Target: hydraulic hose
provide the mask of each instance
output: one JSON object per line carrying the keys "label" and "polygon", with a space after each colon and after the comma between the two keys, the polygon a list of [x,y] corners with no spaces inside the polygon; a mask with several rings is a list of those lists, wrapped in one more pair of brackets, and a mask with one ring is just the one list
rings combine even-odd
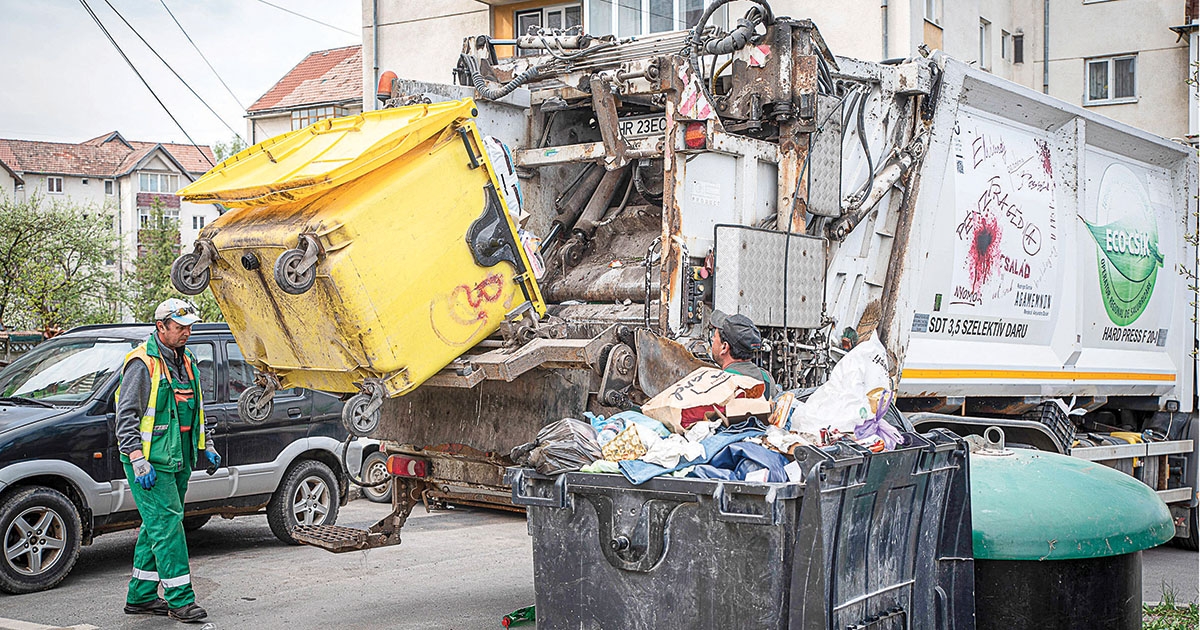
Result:
{"label": "hydraulic hose", "polygon": [[490,87],[479,71],[478,62],[475,57],[464,53],[460,55],[460,59],[470,75],[472,83],[478,95],[487,100],[499,100],[510,94],[518,88],[527,83],[540,77],[540,70],[536,67],[532,67],[498,88]]}
{"label": "hydraulic hose", "polygon": [[353,484],[365,488],[376,488],[392,482],[389,477],[374,483],[365,483],[361,478],[355,477],[353,473],[349,470],[346,461],[346,457],[350,442],[354,439],[354,435],[348,435],[347,439],[343,442],[340,459],[343,471]]}

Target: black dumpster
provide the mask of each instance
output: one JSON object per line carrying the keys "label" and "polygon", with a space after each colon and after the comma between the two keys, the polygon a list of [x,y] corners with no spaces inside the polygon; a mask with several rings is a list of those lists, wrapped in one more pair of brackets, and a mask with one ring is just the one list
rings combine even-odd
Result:
{"label": "black dumpster", "polygon": [[634,487],[621,475],[569,473],[551,479],[521,467],[508,469],[514,502],[528,507],[529,532],[533,538],[538,629],[543,630],[709,628],[898,629],[974,629],[974,582],[966,446],[958,437],[940,430],[924,435],[906,434],[906,447],[876,455],[850,442],[820,449],[803,447],[795,452],[804,481],[784,484],[733,482],[704,479],[660,477]]}

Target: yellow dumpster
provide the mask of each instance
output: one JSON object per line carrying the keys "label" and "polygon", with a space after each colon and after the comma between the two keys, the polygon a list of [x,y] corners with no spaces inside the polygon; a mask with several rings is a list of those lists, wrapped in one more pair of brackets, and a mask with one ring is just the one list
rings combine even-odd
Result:
{"label": "yellow dumpster", "polygon": [[[539,318],[546,310],[509,208],[473,117],[477,113],[472,99],[375,111],[326,121],[264,141],[229,158],[178,194],[189,202],[219,203],[232,209],[201,231],[194,250],[180,257],[171,271],[175,287],[193,296],[209,285],[246,359],[286,387],[296,386],[336,392],[361,392],[355,413],[373,415],[382,397],[408,393],[500,327],[506,316]],[[238,406],[251,420],[264,419],[269,406]]]}

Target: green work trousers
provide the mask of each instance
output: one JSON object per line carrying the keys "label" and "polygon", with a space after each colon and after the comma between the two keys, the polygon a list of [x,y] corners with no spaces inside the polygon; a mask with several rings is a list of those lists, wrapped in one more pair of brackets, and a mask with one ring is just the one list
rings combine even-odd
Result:
{"label": "green work trousers", "polygon": [[191,472],[192,450],[189,440],[184,439],[184,453],[182,470],[176,471],[165,471],[156,467],[157,477],[155,485],[149,490],[144,489],[136,482],[131,463],[125,463],[124,468],[142,522],[135,545],[132,576],[128,587],[127,604],[144,604],[156,600],[160,581],[163,587],[163,597],[171,608],[177,608],[195,602],[195,595],[191,585],[188,553],[184,529],[182,525],[184,500]]}

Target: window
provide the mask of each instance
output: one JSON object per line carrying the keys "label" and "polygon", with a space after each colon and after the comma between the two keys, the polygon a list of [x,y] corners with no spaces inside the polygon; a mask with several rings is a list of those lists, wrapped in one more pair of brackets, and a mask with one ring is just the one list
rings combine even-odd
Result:
{"label": "window", "polygon": [[942,0],[925,0],[925,20],[926,20],[936,25],[940,25],[942,21]]}
{"label": "window", "polygon": [[[143,229],[150,227],[150,221],[152,213],[152,208],[143,206],[139,208],[139,227]],[[179,218],[179,209],[175,208],[163,207],[162,210],[164,218],[167,222],[174,221],[177,225]]]}
{"label": "window", "polygon": [[195,231],[204,228],[206,221],[205,217],[201,216],[195,215],[192,218],[192,227]]}
{"label": "window", "polygon": [[165,193],[174,194],[178,189],[178,176],[174,174],[156,173],[148,173],[144,172],[139,174],[139,191],[144,192]]}
{"label": "window", "polygon": [[1010,35],[1007,31],[1003,30],[1001,32],[1001,36],[1000,57],[1005,60],[1009,59]]}
{"label": "window", "polygon": [[327,106],[295,110],[291,114],[292,131],[304,128],[318,121],[330,118],[339,117],[347,115],[348,111],[345,107]]}
{"label": "window", "polygon": [[1090,59],[1086,61],[1087,75],[1087,84],[1085,104],[1104,104],[1136,101],[1136,56],[1123,56],[1100,59]]}
{"label": "window", "polygon": [[981,18],[979,25],[979,55],[978,59],[980,68],[986,70],[991,69],[990,50],[990,22]]}
{"label": "window", "polygon": [[1012,41],[1013,47],[1012,59],[1014,64],[1019,64],[1023,63],[1023,49],[1024,35],[1021,33],[1017,33],[1013,35]]}
{"label": "window", "polygon": [[46,178],[46,184],[47,192],[50,193],[61,194],[63,191],[63,178],[61,177],[50,176]]}
{"label": "window", "polygon": [[189,343],[187,347],[195,357],[197,361],[196,368],[200,375],[201,391],[204,401],[216,401],[215,386],[214,346],[210,343],[199,342],[201,343]]}
{"label": "window", "polygon": [[[578,4],[555,6],[516,12],[514,16],[514,38],[534,32],[542,28],[550,30],[564,30],[582,24],[582,6]],[[538,51],[517,49],[518,56],[537,54]]]}
{"label": "window", "polygon": [[87,178],[81,178],[81,184],[87,186],[85,185],[89,185],[89,179]]}
{"label": "window", "polygon": [[[705,0],[587,0],[585,5],[587,20],[586,31],[594,35],[604,35],[615,34],[622,37],[685,29],[694,26],[704,9]],[[718,10],[710,20],[710,24],[720,23],[723,15],[723,8]]]}
{"label": "window", "polygon": [[104,190],[106,195],[111,195],[115,194],[115,184],[114,180],[104,180]]}

